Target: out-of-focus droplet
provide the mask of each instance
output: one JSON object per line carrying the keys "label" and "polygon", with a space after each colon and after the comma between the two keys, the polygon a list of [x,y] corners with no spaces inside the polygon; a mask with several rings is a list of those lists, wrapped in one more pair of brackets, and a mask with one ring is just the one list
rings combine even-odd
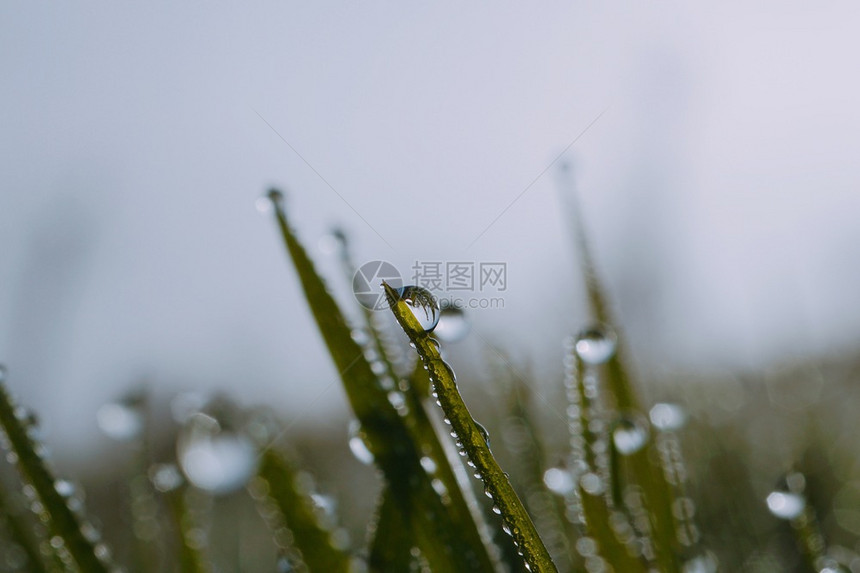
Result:
{"label": "out-of-focus droplet", "polygon": [[437,469],[437,465],[435,461],[431,458],[427,456],[423,456],[420,460],[420,464],[424,470],[427,474],[431,474],[435,473]]}
{"label": "out-of-focus droplet", "polygon": [[286,555],[281,555],[277,560],[276,565],[276,569],[277,573],[293,573],[295,569],[294,563],[292,558]]}
{"label": "out-of-focus droplet", "polygon": [[66,498],[70,497],[76,493],[76,488],[74,484],[66,480],[57,480],[54,485],[55,489],[61,496]]}
{"label": "out-of-focus droplet", "polygon": [[591,495],[598,495],[604,492],[605,488],[602,478],[593,472],[587,472],[581,476],[579,481],[580,485],[585,492]]}
{"label": "out-of-focus droplet", "polygon": [[368,447],[362,434],[360,423],[356,419],[349,423],[348,436],[348,442],[349,448],[355,458],[364,465],[368,465],[372,464],[374,460],[374,456]]}
{"label": "out-of-focus droplet", "polygon": [[544,483],[549,490],[554,493],[563,496],[572,493],[576,484],[574,479],[570,472],[565,469],[555,467],[544,471],[543,478]]}
{"label": "out-of-focus droplet", "polygon": [[340,247],[340,240],[331,233],[327,233],[319,238],[317,245],[320,252],[326,255],[331,255],[336,253]]}
{"label": "out-of-focus droplet", "polygon": [[470,332],[470,324],[462,308],[453,304],[449,303],[442,306],[438,323],[433,331],[435,336],[445,342],[456,342],[462,340]]}
{"label": "out-of-focus droplet", "polygon": [[612,435],[613,443],[617,451],[623,455],[631,455],[639,451],[644,447],[648,440],[649,434],[647,424],[641,416],[633,415],[635,416],[626,416],[618,420],[613,430]]}
{"label": "out-of-focus droplet", "polygon": [[415,318],[425,331],[432,331],[437,325],[440,319],[440,310],[435,296],[428,290],[422,287],[411,285],[396,289],[400,299],[407,303]]}
{"label": "out-of-focus droplet", "polygon": [[668,403],[657,403],[650,409],[649,416],[652,424],[658,431],[665,432],[677,431],[683,427],[687,420],[687,414],[683,407],[676,404]]}
{"label": "out-of-focus droplet", "polygon": [[596,325],[583,330],[577,335],[574,348],[577,354],[583,362],[589,365],[598,365],[603,364],[609,360],[615,353],[617,345],[617,340],[615,334],[610,328],[600,325]]}
{"label": "out-of-focus droplet", "polygon": [[216,421],[206,414],[198,413],[191,417],[177,444],[177,455],[182,471],[190,483],[199,488],[215,494],[226,494],[241,488],[255,472],[257,463],[256,450],[251,440],[245,435],[230,431],[224,431],[219,428]]}
{"label": "out-of-focus droplet", "polygon": [[766,501],[768,508],[773,515],[781,519],[791,520],[800,516],[804,511],[806,504],[806,500],[802,495],[788,492],[774,491],[767,496]]}
{"label": "out-of-focus droplet", "polygon": [[142,400],[138,395],[117,401],[105,404],[99,408],[96,414],[97,423],[101,431],[110,438],[119,441],[129,441],[138,437],[142,432],[144,425],[144,417],[142,409]]}
{"label": "out-of-focus droplet", "polygon": [[773,515],[781,519],[790,520],[798,518],[804,511],[806,507],[806,499],[804,493],[806,486],[806,481],[805,477],[802,473],[795,471],[791,471],[784,476],[776,488],[767,496],[766,501],[768,508]]}
{"label": "out-of-focus droplet", "polygon": [[172,491],[181,486],[184,480],[179,470],[175,464],[167,463],[169,464],[155,464],[148,469],[148,476],[155,489],[161,492],[167,492]]}
{"label": "out-of-focus droplet", "polygon": [[716,573],[718,570],[718,562],[716,557],[711,551],[704,551],[706,552],[694,556],[684,561],[682,568],[682,573]]}

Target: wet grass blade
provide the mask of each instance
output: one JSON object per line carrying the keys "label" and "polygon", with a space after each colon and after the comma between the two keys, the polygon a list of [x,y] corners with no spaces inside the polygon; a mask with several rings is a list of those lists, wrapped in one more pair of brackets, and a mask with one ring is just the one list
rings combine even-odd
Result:
{"label": "wet grass blade", "polygon": [[[584,368],[579,357],[573,354],[576,389],[578,393],[580,419],[584,447],[581,453],[583,463],[588,473],[578,479],[577,487],[579,492],[579,499],[585,520],[586,531],[597,543],[596,554],[606,560],[615,570],[634,573],[648,571],[645,562],[633,556],[611,527],[613,511],[603,487],[587,487],[583,485],[586,478],[598,480],[602,479],[596,471],[599,466],[596,446],[598,442],[607,440],[610,436],[591,431],[594,422],[604,422],[594,416],[598,408],[597,396],[586,389]],[[614,475],[609,478],[615,482]],[[619,487],[612,483],[612,488]]]}
{"label": "wet grass blade", "polygon": [[[410,402],[408,412],[395,408],[390,399],[401,397],[397,390],[391,391],[383,389],[364,354],[364,350],[352,337],[352,331],[307,254],[288,225],[279,192],[271,191],[270,196],[274,204],[278,225],[319,329],[342,379],[349,402],[361,426],[376,465],[382,470],[391,494],[411,523],[417,544],[433,570],[454,572],[493,571],[493,563],[460,491],[446,486],[448,497],[443,501],[421,463],[422,456],[433,455],[435,464],[445,472],[444,457],[436,457],[435,452],[444,452],[419,403]],[[424,446],[430,448],[426,455]]]}
{"label": "wet grass blade", "polygon": [[[518,375],[511,383],[506,412],[508,425],[515,423],[519,425],[518,439],[521,443],[514,453],[517,467],[521,468],[521,480],[526,501],[538,527],[545,526],[541,531],[550,551],[561,570],[572,570],[574,563],[570,541],[574,539],[576,532],[573,526],[565,517],[565,506],[563,498],[552,494],[545,485],[543,475],[547,467],[546,448],[534,420],[532,409],[532,389]],[[532,505],[534,499],[537,507]]]}
{"label": "wet grass blade", "polygon": [[65,498],[56,490],[56,478],[36,450],[36,445],[28,434],[26,425],[16,415],[16,407],[13,403],[3,382],[3,372],[0,370],[0,424],[4,431],[9,450],[17,460],[17,467],[24,480],[32,486],[43,510],[43,518],[47,520],[51,534],[62,539],[64,548],[77,566],[84,571],[96,573],[110,571],[110,567],[96,552],[97,544],[102,553],[108,549],[103,544],[92,541],[83,534],[81,521],[67,504]]}
{"label": "wet grass blade", "polygon": [[176,531],[178,560],[179,570],[183,573],[208,573],[213,570],[206,557],[201,550],[199,541],[194,538],[196,528],[187,502],[188,486],[182,486],[164,494],[165,500]]}
{"label": "wet grass blade", "polygon": [[380,572],[409,571],[413,557],[411,553],[414,540],[409,521],[400,509],[395,498],[387,490],[382,493],[382,500],[378,513],[375,533],[370,549],[368,565],[371,572]]}
{"label": "wet grass blade", "polygon": [[294,547],[300,551],[302,559],[311,571],[324,571],[334,573],[349,571],[350,556],[333,545],[331,538],[331,532],[318,521],[313,500],[297,487],[296,472],[281,455],[270,449],[263,452],[257,476],[265,484],[266,496],[277,507],[286,526],[292,534]]}
{"label": "wet grass blade", "polygon": [[[585,283],[590,312],[595,322],[613,330],[617,339],[615,352],[603,367],[608,394],[617,412],[642,412],[642,405],[632,386],[624,360],[625,343],[610,310],[605,288],[602,284],[595,267],[575,196],[572,192],[568,198],[573,205],[572,213],[574,238]],[[661,469],[651,461],[659,458],[654,439],[649,439],[645,449],[633,455],[626,466],[632,479],[642,488],[654,538],[658,564],[663,571],[677,571],[676,555],[678,547],[675,531],[676,526],[671,511],[671,489]]]}
{"label": "wet grass blade", "polygon": [[505,474],[498,465],[487,444],[484,433],[476,424],[457,389],[452,370],[441,358],[437,347],[421,326],[408,306],[390,285],[383,283],[390,307],[395,317],[415,347],[429,373],[434,390],[443,410],[465,453],[480,475],[487,494],[493,499],[495,509],[500,513],[507,529],[522,553],[527,570],[542,572],[557,571],[529,516]]}
{"label": "wet grass blade", "polygon": [[24,553],[26,560],[27,570],[36,573],[47,573],[48,569],[44,564],[33,537],[30,533],[30,528],[23,523],[18,514],[10,505],[9,501],[6,498],[5,492],[0,491],[0,518],[13,543],[17,545]]}

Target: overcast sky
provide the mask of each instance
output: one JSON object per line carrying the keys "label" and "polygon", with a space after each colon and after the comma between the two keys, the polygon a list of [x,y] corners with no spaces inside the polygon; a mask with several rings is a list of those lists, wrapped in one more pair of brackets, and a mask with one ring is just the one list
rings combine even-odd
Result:
{"label": "overcast sky", "polygon": [[265,401],[289,413],[343,405],[337,386],[310,404],[336,377],[314,330],[271,220],[255,211],[254,201],[271,183],[286,187],[293,224],[334,282],[338,266],[316,244],[334,222],[350,231],[358,260],[387,259],[407,273],[415,261],[507,262],[505,309],[472,313],[477,335],[539,365],[560,364],[560,336],[581,326],[585,316],[569,231],[569,204],[558,194],[558,154],[572,161],[582,211],[598,260],[630,333],[635,356],[643,364],[709,369],[758,367],[785,356],[856,348],[860,329],[860,224],[860,108],[860,82],[856,70],[860,5],[848,2],[820,3],[813,12],[781,2],[724,2],[705,8],[666,2],[512,4],[492,11],[483,6],[443,3],[426,6],[283,1],[247,3],[4,2],[0,12],[0,360],[8,365],[12,388],[51,422],[53,433],[76,444],[94,436],[96,407],[145,377],[160,394],[186,388],[228,388],[249,403]]}

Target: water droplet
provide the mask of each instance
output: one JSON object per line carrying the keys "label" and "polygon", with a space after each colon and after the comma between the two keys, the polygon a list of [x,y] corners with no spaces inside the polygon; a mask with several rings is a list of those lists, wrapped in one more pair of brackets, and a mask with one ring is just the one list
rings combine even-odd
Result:
{"label": "water droplet", "polygon": [[448,342],[456,342],[462,340],[468,333],[470,329],[470,324],[462,308],[452,303],[446,301],[442,306],[438,323],[433,334],[443,341]]}
{"label": "water droplet", "polygon": [[791,520],[800,516],[804,511],[806,504],[805,498],[799,494],[789,492],[773,491],[767,496],[766,501],[768,508],[773,515],[781,519]]}
{"label": "water droplet", "polygon": [[142,401],[140,396],[133,396],[118,401],[105,404],[99,408],[96,415],[97,423],[102,432],[110,438],[119,441],[129,441],[138,437],[143,430],[144,418],[141,410]]}
{"label": "water droplet", "polygon": [[[191,484],[199,488],[217,494],[229,493],[242,487],[255,472],[257,463],[256,451],[250,439],[242,434],[213,428],[209,420],[214,420],[205,414],[199,413],[192,416],[186,429],[180,437],[177,446],[177,455],[181,469]],[[201,420],[199,424],[195,420]]]}
{"label": "water droplet", "polygon": [[76,489],[74,485],[70,482],[66,480],[57,480],[54,485],[55,489],[60,496],[65,497],[70,497],[75,494]]}
{"label": "water droplet", "polygon": [[585,492],[591,495],[598,495],[604,492],[604,484],[602,479],[596,474],[592,472],[587,472],[580,477],[580,485]]}
{"label": "water droplet", "polygon": [[396,391],[392,391],[387,394],[387,398],[390,404],[396,409],[406,408],[406,402],[405,397],[402,392]]}
{"label": "water droplet", "polygon": [[613,443],[617,451],[623,455],[631,455],[641,450],[647,442],[649,436],[648,431],[647,424],[641,416],[636,415],[628,417],[623,417],[616,422],[612,435]]}
{"label": "water droplet", "polygon": [[412,311],[414,316],[421,326],[426,332],[432,331],[437,325],[440,319],[440,315],[438,303],[435,297],[429,290],[417,286],[411,285],[396,289],[401,300],[405,301]]}
{"label": "water droplet", "polygon": [[500,515],[501,514],[501,510],[499,506],[495,504],[492,506],[492,510],[494,514]]}
{"label": "water droplet", "polygon": [[175,464],[155,464],[148,469],[148,477],[157,491],[164,492],[172,491],[181,486],[183,482],[183,478],[179,470]]}
{"label": "water droplet", "polygon": [[484,426],[473,419],[473,422],[477,428],[487,446],[490,447],[490,438],[489,433]]}
{"label": "water droplet", "polygon": [[348,242],[346,234],[341,228],[334,228],[329,232],[322,236],[318,241],[317,245],[319,249],[323,254],[330,255],[340,251],[343,254]]}
{"label": "water droplet", "polygon": [[803,494],[806,486],[806,480],[804,475],[799,472],[793,471],[787,473],[780,481],[777,487],[767,496],[766,501],[768,508],[774,516],[782,519],[791,520],[800,516],[803,512],[806,506],[806,500]]}
{"label": "water droplet", "polygon": [[575,350],[577,354],[584,363],[591,365],[599,365],[608,361],[615,353],[617,344],[617,340],[613,331],[607,327],[597,325],[585,329],[578,334],[575,343]]}
{"label": "water droplet", "polygon": [[430,481],[433,488],[439,496],[444,496],[448,494],[448,490],[444,483],[444,482],[437,478]]}
{"label": "water droplet", "polygon": [[420,460],[420,464],[426,473],[431,474],[435,473],[437,469],[437,465],[433,459],[427,456],[423,456]]}
{"label": "water droplet", "polygon": [[709,551],[707,551],[702,554],[697,555],[687,560],[683,563],[682,570],[683,573],[716,573],[718,570],[718,562],[715,555]]}
{"label": "water droplet", "polygon": [[285,555],[281,555],[277,560],[276,565],[276,569],[277,573],[293,573],[295,570],[293,559]]}
{"label": "water droplet", "polygon": [[685,424],[687,420],[687,413],[682,407],[676,404],[666,403],[657,403],[650,409],[649,416],[652,424],[657,430],[665,432],[676,431],[682,428]]}
{"label": "water droplet", "polygon": [[360,424],[357,420],[353,420],[349,425],[348,434],[349,438],[348,443],[350,450],[355,458],[364,465],[368,465],[372,464],[374,460],[374,456],[368,447],[363,437]]}
{"label": "water droplet", "polygon": [[550,491],[559,495],[566,495],[571,493],[575,487],[575,482],[573,476],[566,470],[558,467],[546,470],[543,476],[544,483]]}

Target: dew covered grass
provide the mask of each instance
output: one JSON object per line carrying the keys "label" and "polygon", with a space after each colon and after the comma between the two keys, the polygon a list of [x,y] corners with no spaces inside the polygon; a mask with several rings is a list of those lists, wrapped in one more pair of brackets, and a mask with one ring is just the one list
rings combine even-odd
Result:
{"label": "dew covered grass", "polygon": [[[480,360],[483,379],[461,380],[447,351],[470,334],[463,309],[438,306],[434,294],[420,287],[383,284],[386,310],[349,309],[332,296],[290,223],[279,191],[266,196],[319,333],[339,373],[352,418],[313,425],[287,423],[265,407],[241,408],[228,396],[179,395],[169,406],[138,390],[98,410],[97,424],[117,445],[110,471],[80,478],[60,474],[51,461],[36,414],[14,400],[14,368],[3,370],[0,391],[0,443],[5,458],[0,473],[0,571],[293,571],[576,572],[860,571],[860,477],[856,373],[860,360],[838,356],[817,364],[795,364],[766,374],[739,373],[711,379],[680,372],[657,380],[640,380],[630,368],[622,326],[616,322],[578,222],[574,221],[591,322],[571,325],[569,339],[544,341],[556,347],[565,375],[553,385],[541,384],[497,348]],[[337,237],[346,276],[326,280],[351,280],[353,269],[346,236]]]}

